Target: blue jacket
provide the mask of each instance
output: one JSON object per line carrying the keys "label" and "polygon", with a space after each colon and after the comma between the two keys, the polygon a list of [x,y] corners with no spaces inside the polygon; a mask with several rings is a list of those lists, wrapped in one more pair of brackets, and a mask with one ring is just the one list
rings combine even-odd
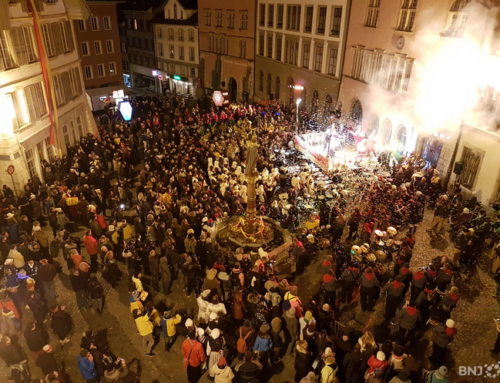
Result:
{"label": "blue jacket", "polygon": [[94,361],[90,361],[86,358],[82,358],[79,354],[78,356],[78,365],[83,378],[87,380],[90,380],[97,377],[97,374]]}
{"label": "blue jacket", "polygon": [[262,338],[260,335],[256,338],[253,349],[255,351],[269,351],[272,349],[273,345],[272,339],[270,337],[268,338]]}

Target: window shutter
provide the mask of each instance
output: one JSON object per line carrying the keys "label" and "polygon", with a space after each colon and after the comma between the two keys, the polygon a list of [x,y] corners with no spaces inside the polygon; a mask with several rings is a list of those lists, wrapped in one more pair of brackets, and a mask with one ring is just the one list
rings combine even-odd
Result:
{"label": "window shutter", "polygon": [[26,103],[30,118],[30,122],[34,123],[35,121],[36,123],[36,115],[35,111],[34,102],[31,91],[30,87],[26,87],[25,89],[24,87],[24,91],[26,102]]}
{"label": "window shutter", "polygon": [[54,42],[54,48],[55,52],[54,52],[56,56],[64,53],[64,49],[63,49],[61,33],[59,25],[59,23],[55,22],[56,23],[51,23],[52,34]]}
{"label": "window shutter", "polygon": [[19,66],[27,64],[27,57],[25,49],[23,42],[23,38],[21,28],[12,28],[10,32],[11,38],[13,42],[16,53],[17,59],[17,63]]}
{"label": "window shutter", "polygon": [[82,93],[82,86],[80,72],[78,67],[76,67],[75,69],[74,67],[75,74],[75,78],[78,95],[79,97]]}
{"label": "window shutter", "polygon": [[69,73],[66,71],[67,72],[63,72],[61,76],[62,78],[62,84],[63,92],[67,103],[68,102],[74,97],[72,97],[71,86],[69,77]]}
{"label": "window shutter", "polygon": [[66,36],[69,51],[72,52],[75,48],[75,47],[72,30],[71,25],[71,21],[69,20],[67,20],[65,24]]}

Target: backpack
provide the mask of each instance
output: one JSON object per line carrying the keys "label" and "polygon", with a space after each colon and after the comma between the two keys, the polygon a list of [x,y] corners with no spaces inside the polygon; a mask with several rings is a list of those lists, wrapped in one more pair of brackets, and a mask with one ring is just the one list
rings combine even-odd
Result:
{"label": "backpack", "polygon": [[240,326],[240,336],[237,342],[237,351],[240,353],[244,354],[248,349],[248,347],[246,341],[250,334],[253,333],[253,330],[249,331],[245,337],[242,337],[242,330]]}
{"label": "backpack", "polygon": [[290,300],[284,300],[282,305],[282,309],[285,311],[287,311],[291,309],[292,308]]}

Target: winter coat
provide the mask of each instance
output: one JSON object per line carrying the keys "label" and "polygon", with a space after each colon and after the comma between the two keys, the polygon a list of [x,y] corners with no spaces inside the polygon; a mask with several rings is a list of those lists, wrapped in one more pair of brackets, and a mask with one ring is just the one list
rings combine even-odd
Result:
{"label": "winter coat", "polygon": [[143,315],[135,319],[136,324],[139,332],[141,336],[145,336],[152,333],[153,331],[153,323],[149,321],[149,316],[147,315]]}
{"label": "winter coat", "polygon": [[79,355],[78,356],[78,365],[83,378],[83,379],[87,380],[91,380],[97,377],[97,372],[95,368],[95,364],[94,361],[89,361],[86,357],[84,358]]}
{"label": "winter coat", "polygon": [[234,374],[230,366],[227,365],[223,368],[219,368],[218,364],[214,364],[209,373],[215,377],[215,383],[232,383],[232,381],[235,375]]}
{"label": "winter coat", "polygon": [[164,337],[165,336],[173,336],[176,334],[176,330],[175,325],[181,322],[182,318],[178,313],[175,317],[171,317],[167,319],[163,318],[161,319],[160,323],[162,327]]}
{"label": "winter coat", "polygon": [[369,373],[373,373],[375,370],[376,369],[380,369],[384,370],[387,368],[388,364],[389,363],[385,360],[383,361],[379,361],[375,356],[371,356],[367,363],[369,367]]}
{"label": "winter coat", "polygon": [[93,236],[85,235],[83,238],[83,239],[87,252],[89,255],[98,253],[98,245],[97,241]]}
{"label": "winter coat", "polygon": [[253,348],[254,351],[260,351],[264,352],[269,351],[271,350],[273,346],[273,342],[270,335],[266,333],[266,334],[259,332],[256,338]]}
{"label": "winter coat", "polygon": [[412,330],[416,328],[417,323],[420,318],[420,311],[416,309],[412,310],[411,311],[412,307],[407,307],[406,309],[402,309],[397,315],[396,319],[401,321],[400,322],[400,326],[404,329],[408,330]]}

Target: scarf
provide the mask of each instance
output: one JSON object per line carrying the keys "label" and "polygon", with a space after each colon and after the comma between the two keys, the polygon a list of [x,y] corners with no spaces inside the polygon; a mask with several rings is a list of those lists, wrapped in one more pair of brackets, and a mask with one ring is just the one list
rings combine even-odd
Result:
{"label": "scarf", "polygon": [[372,273],[366,273],[365,271],[365,275],[364,273],[366,279],[369,281],[371,281],[371,280],[374,276],[374,274]]}
{"label": "scarf", "polygon": [[397,281],[393,281],[393,288],[397,290],[402,284],[401,282]]}
{"label": "scarf", "polygon": [[411,306],[407,307],[407,313],[411,316],[415,315],[417,312],[417,308],[413,307],[409,307]]}
{"label": "scarf", "polygon": [[417,281],[421,279],[425,278],[425,276],[422,272],[418,271],[414,274],[415,281]]}
{"label": "scarf", "polygon": [[425,293],[430,294],[434,291],[430,289],[424,289]]}

